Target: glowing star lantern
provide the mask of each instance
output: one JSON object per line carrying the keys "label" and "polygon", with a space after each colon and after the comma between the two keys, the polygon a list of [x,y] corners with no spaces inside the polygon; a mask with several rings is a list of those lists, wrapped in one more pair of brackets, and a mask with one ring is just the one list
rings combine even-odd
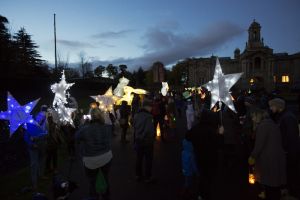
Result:
{"label": "glowing star lantern", "polygon": [[38,124],[34,120],[30,114],[38,102],[40,100],[38,99],[25,105],[21,106],[13,96],[8,92],[7,101],[7,111],[3,112],[0,113],[0,119],[7,120],[11,121],[10,122],[10,135],[11,135],[20,127],[18,126],[24,125],[24,128],[26,128],[26,123],[33,123]]}
{"label": "glowing star lantern", "polygon": [[221,101],[227,105],[232,111],[236,112],[236,111],[233,104],[229,90],[239,79],[242,75],[244,73],[240,73],[230,74],[224,75],[222,72],[221,66],[219,62],[218,58],[217,58],[215,70],[213,80],[208,82],[207,84],[203,85],[203,87],[206,87],[211,93],[211,106],[209,107],[213,108],[215,104],[219,101]]}
{"label": "glowing star lantern", "polygon": [[127,78],[123,77],[119,79],[119,82],[117,86],[114,90],[113,94],[119,97],[122,97],[124,94],[124,87],[128,85],[129,81]]}
{"label": "glowing star lantern", "polygon": [[51,87],[52,92],[56,94],[55,95],[53,103],[53,107],[54,109],[57,113],[59,117],[60,122],[64,123],[62,124],[66,124],[68,123],[74,126],[72,118],[72,113],[77,109],[73,108],[69,108],[64,105],[68,103],[67,101],[67,97],[68,99],[69,95],[67,91],[74,83],[67,83],[65,79],[65,75],[63,70],[61,81],[58,83],[53,84]]}
{"label": "glowing star lantern", "polygon": [[122,101],[127,101],[128,105],[132,105],[131,104],[133,98],[133,94],[131,93],[139,94],[139,95],[143,94],[143,95],[147,94],[147,91],[142,89],[136,88],[138,89],[133,88],[129,86],[125,86],[124,89],[124,93],[125,93],[123,97],[117,101],[117,104],[120,105]]}
{"label": "glowing star lantern", "polygon": [[166,82],[162,82],[162,87],[161,92],[163,96],[166,96],[169,89],[168,83]]}
{"label": "glowing star lantern", "polygon": [[51,85],[51,89],[53,93],[55,93],[54,101],[53,102],[53,106],[57,104],[58,102],[56,101],[60,101],[65,104],[68,103],[67,100],[68,95],[67,90],[75,83],[67,83],[65,77],[64,70],[62,73],[61,81],[58,83],[54,83],[56,84]]}
{"label": "glowing star lantern", "polygon": [[101,110],[107,112],[107,111],[110,112],[113,110],[113,105],[118,98],[119,97],[115,97],[112,92],[112,87],[110,87],[106,92],[104,95],[90,96],[93,98],[100,104],[99,107]]}

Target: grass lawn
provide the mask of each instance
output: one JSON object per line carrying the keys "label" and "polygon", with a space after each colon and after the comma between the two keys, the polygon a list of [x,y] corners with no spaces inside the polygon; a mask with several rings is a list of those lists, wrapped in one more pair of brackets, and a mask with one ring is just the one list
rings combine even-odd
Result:
{"label": "grass lawn", "polygon": [[[0,183],[1,190],[0,191],[0,199],[3,200],[31,200],[32,198],[32,191],[22,192],[22,188],[31,186],[30,171],[30,167],[28,166],[12,173],[1,176]],[[51,187],[52,181],[52,175],[50,174],[46,176],[50,177],[49,178],[45,180],[46,179],[39,179],[38,182],[38,192],[45,194],[48,198]],[[65,158],[66,160],[67,154],[66,145],[62,145],[59,149],[58,154],[58,168],[59,168],[63,165]]]}

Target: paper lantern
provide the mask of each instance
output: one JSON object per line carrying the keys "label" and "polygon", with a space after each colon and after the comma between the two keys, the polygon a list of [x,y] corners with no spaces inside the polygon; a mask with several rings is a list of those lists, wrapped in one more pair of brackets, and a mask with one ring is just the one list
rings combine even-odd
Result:
{"label": "paper lantern", "polygon": [[233,102],[231,98],[230,91],[229,91],[232,86],[237,82],[242,75],[244,73],[240,73],[230,74],[224,75],[221,68],[218,58],[217,58],[213,80],[202,86],[207,88],[207,90],[211,92],[211,104],[210,108],[214,107],[216,103],[220,101],[226,104],[232,111],[236,112]]}

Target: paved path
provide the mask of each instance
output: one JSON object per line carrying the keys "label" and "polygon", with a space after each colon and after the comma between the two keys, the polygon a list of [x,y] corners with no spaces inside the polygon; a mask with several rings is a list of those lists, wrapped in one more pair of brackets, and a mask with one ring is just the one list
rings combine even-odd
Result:
{"label": "paved path", "polygon": [[[153,175],[157,180],[157,182],[152,184],[139,183],[135,181],[135,153],[132,142],[132,133],[129,134],[130,143],[121,145],[120,140],[119,132],[117,132],[117,136],[113,138],[112,148],[114,157],[113,158],[110,174],[111,192],[111,200],[118,200],[174,200],[179,199],[179,195],[182,187],[183,179],[181,172],[181,140],[185,131],[185,122],[183,119],[179,119],[177,124],[178,126],[176,138],[171,141],[164,143],[158,139],[155,144],[153,170]],[[247,168],[241,162],[229,170],[225,170],[221,166],[216,173],[216,178],[214,182],[213,191],[214,192],[213,199],[249,200],[255,199],[255,188],[251,187],[247,184]],[[88,184],[85,176],[80,158],[78,156],[73,163],[71,173],[71,179],[80,184],[79,188],[71,194],[70,199],[73,200],[82,200],[83,198],[88,196]],[[67,175],[69,166],[69,161],[66,162],[60,173]]]}

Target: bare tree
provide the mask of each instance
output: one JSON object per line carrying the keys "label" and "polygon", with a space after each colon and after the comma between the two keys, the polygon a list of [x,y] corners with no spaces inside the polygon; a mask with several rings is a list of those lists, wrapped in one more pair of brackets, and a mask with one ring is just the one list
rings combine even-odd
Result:
{"label": "bare tree", "polygon": [[83,80],[85,77],[85,71],[86,73],[85,68],[85,64],[87,61],[86,57],[86,53],[83,51],[82,50],[79,54],[80,62],[80,66]]}

